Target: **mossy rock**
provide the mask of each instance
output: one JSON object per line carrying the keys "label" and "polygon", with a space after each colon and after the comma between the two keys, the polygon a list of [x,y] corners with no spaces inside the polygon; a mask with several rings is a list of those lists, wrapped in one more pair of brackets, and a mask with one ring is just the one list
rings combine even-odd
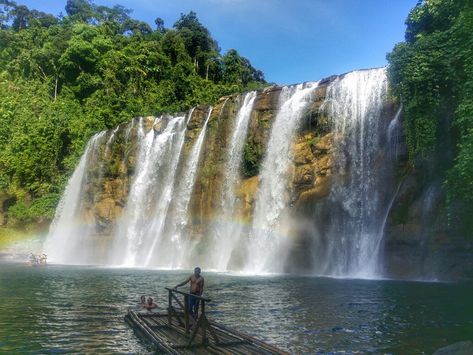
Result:
{"label": "mossy rock", "polygon": [[248,178],[254,176],[258,175],[261,163],[263,156],[263,151],[262,147],[253,140],[248,140],[244,147],[243,162],[242,166],[243,170],[243,176]]}

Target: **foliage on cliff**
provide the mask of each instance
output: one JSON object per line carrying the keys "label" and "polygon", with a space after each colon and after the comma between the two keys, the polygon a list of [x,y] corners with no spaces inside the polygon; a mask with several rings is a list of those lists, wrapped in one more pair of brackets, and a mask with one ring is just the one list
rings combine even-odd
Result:
{"label": "foliage on cliff", "polygon": [[156,18],[154,30],[149,24],[130,17],[131,11],[121,6],[108,7],[95,5],[90,0],[68,0],[65,7],[67,16],[56,17],[7,0],[0,0],[0,192],[5,191],[16,200],[16,205],[9,203],[10,217],[20,220],[34,219],[39,216],[50,216],[67,179],[91,134],[101,130],[113,127],[136,116],[181,111],[197,104],[211,103],[221,96],[246,89],[260,87],[265,84],[263,73],[253,67],[249,61],[233,49],[222,55],[217,43],[210,33],[199,21],[194,12],[183,14],[171,29],[165,27],[162,19]]}
{"label": "foliage on cliff", "polygon": [[[390,80],[393,84],[394,93],[400,96],[404,105],[410,161],[415,165],[429,159],[442,156],[446,157],[434,173],[445,175],[451,209],[462,224],[469,221],[473,212],[473,3],[469,0],[425,0],[418,3],[408,16],[405,42],[397,44],[392,52],[388,55]],[[450,146],[454,147],[450,155]]]}

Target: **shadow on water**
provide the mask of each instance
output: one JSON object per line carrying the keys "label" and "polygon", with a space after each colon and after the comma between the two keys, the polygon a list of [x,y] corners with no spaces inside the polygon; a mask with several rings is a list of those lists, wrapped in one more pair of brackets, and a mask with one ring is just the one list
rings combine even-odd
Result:
{"label": "shadow on water", "polygon": [[[389,353],[430,353],[438,348],[454,342],[473,338],[473,283],[426,283],[382,280],[358,280],[285,276],[252,277],[213,273],[206,273],[206,295],[213,299],[208,311],[211,318],[260,338],[292,353],[360,352]],[[186,277],[188,272],[88,267],[52,266],[33,268],[19,264],[3,263],[0,267],[0,352],[25,352],[91,353],[102,352],[146,354],[153,350],[137,338],[123,320],[127,307],[135,305],[140,294],[156,297],[160,308],[165,309],[166,296],[163,287],[174,285]]]}

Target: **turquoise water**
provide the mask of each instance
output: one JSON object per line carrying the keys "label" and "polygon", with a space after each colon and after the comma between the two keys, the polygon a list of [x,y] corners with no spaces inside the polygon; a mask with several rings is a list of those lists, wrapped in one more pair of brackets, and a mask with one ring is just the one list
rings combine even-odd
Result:
{"label": "turquoise water", "polygon": [[[248,277],[210,273],[204,271],[206,286],[205,294],[213,300],[208,307],[209,317],[257,337],[292,353],[300,354],[357,353],[430,354],[437,348],[462,340],[473,340],[473,283],[435,283],[369,280],[350,280],[288,276],[266,277]],[[127,307],[135,305],[140,294],[155,296],[161,309],[165,307],[165,286],[173,286],[187,276],[186,272],[63,266],[30,267],[22,264],[2,263],[0,267],[0,353],[128,353],[145,354],[153,352],[148,343],[137,338],[123,320]]]}

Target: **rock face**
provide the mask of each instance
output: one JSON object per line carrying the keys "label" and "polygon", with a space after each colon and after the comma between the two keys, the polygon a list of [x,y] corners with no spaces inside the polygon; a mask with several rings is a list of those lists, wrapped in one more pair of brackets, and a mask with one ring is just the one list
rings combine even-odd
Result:
{"label": "rock face", "polygon": [[[129,196],[131,183],[136,173],[138,150],[138,118],[133,123],[120,125],[113,133],[107,132],[101,140],[99,148],[86,173],[81,209],[83,213],[82,218],[92,229],[92,234],[108,239],[113,238],[117,228],[117,222],[123,214]],[[233,95],[219,99],[213,108],[208,124],[205,141],[203,145],[195,183],[189,205],[189,215],[187,227],[187,233],[198,239],[210,231],[209,221],[217,218],[220,212],[228,150],[235,117],[242,104],[244,95]],[[325,98],[326,87],[332,81],[326,80],[315,92],[293,144],[293,166],[290,170],[291,177],[288,182],[292,185],[290,201],[291,205],[298,205],[307,201],[314,203],[323,199],[330,193],[332,174],[334,136],[320,108]],[[245,140],[240,175],[235,191],[237,207],[234,212],[234,218],[250,225],[255,205],[255,200],[259,184],[259,172],[271,132],[272,123],[279,109],[279,97],[282,87],[274,86],[259,92],[255,99],[248,126],[248,132]],[[184,143],[177,172],[178,177],[183,174],[183,162],[187,160],[206,118],[208,107],[198,106],[193,111],[187,126]],[[154,117],[141,118],[144,134],[153,129],[156,135],[163,133],[170,120],[165,118],[157,121]]]}
{"label": "rock face", "polygon": [[327,197],[330,192],[333,163],[333,133],[328,133],[318,138],[314,132],[309,132],[298,138],[294,148],[295,154],[295,171],[293,183],[297,194],[297,202],[302,203],[309,201],[316,201]]}
{"label": "rock face", "polygon": [[473,246],[472,240],[465,233],[455,230],[455,226],[448,220],[446,213],[446,192],[441,179],[428,180],[422,172],[406,169],[402,164],[399,168],[403,173],[400,179],[398,192],[393,201],[393,205],[387,220],[382,251],[385,258],[384,273],[391,275],[396,278],[411,278],[429,280],[447,280],[473,277],[473,260],[472,256]]}
{"label": "rock face", "polygon": [[[392,158],[396,163],[395,175],[385,180],[395,194],[388,215],[381,247],[384,275],[399,278],[434,277],[449,278],[454,276],[465,277],[473,270],[470,244],[459,236],[452,235],[447,228],[447,221],[437,219],[444,198],[440,184],[425,185],[420,183],[414,172],[410,171],[406,163],[405,140],[402,134],[397,137],[398,147],[394,157],[390,157],[384,152],[379,152],[372,169],[384,169]],[[348,171],[335,167],[337,142],[344,139],[343,135],[336,134],[323,106],[326,100],[327,87],[338,77],[334,76],[320,81],[313,94],[293,143],[293,156],[288,178],[290,207],[300,223],[291,227],[293,237],[287,271],[313,273],[315,256],[323,251],[324,245],[314,243],[314,234],[324,232],[324,225],[330,217],[330,212],[314,218],[314,211],[326,205],[335,183],[348,179]],[[91,226],[95,236],[109,240],[116,232],[117,224],[128,201],[131,183],[137,173],[139,119],[135,119],[132,124],[123,124],[103,138],[98,153],[87,172],[82,197],[83,219]],[[228,151],[235,117],[242,104],[243,95],[231,95],[220,99],[214,106],[208,121],[206,136],[202,148],[195,183],[189,203],[186,230],[191,237],[198,240],[211,232],[211,222],[221,214],[221,205]],[[239,180],[235,189],[236,205],[233,218],[250,225],[255,206],[255,201],[260,181],[259,173],[271,132],[272,123],[278,111],[281,87],[273,86],[258,92],[250,117],[245,141]],[[177,175],[182,180],[183,162],[188,158],[205,122],[209,108],[205,106],[198,106],[193,110],[187,125]],[[163,134],[171,119],[166,117],[158,121],[153,117],[141,118],[144,134],[153,130],[155,135]],[[398,108],[395,102],[385,101],[380,126],[387,127]],[[0,225],[2,222],[2,212],[0,208]],[[346,169],[351,169],[348,161]]]}
{"label": "rock face", "polygon": [[[130,184],[130,180],[135,172],[137,144],[136,138],[137,132],[136,124],[129,127],[125,123],[117,128],[105,142],[101,141],[102,143],[93,161],[89,162],[89,167],[85,179],[85,184],[83,191],[82,210],[85,212],[83,218],[87,224],[93,227],[93,233],[102,236],[110,236],[114,231],[116,221],[122,214],[123,209],[127,202]],[[151,130],[153,126],[154,117],[144,118],[144,126]]]}
{"label": "rock face", "polygon": [[382,273],[394,278],[433,280],[447,280],[467,278],[473,278],[473,244],[471,238],[463,232],[456,230],[454,225],[448,220],[446,212],[446,191],[443,182],[444,177],[435,173],[436,169],[434,165],[439,163],[443,158],[433,154],[425,165],[414,170],[408,160],[407,147],[402,114],[400,117],[398,132],[394,136],[395,142],[391,142],[395,147],[393,159],[395,166],[393,173],[396,187],[389,213],[386,217],[386,224],[380,252],[384,259]]}

